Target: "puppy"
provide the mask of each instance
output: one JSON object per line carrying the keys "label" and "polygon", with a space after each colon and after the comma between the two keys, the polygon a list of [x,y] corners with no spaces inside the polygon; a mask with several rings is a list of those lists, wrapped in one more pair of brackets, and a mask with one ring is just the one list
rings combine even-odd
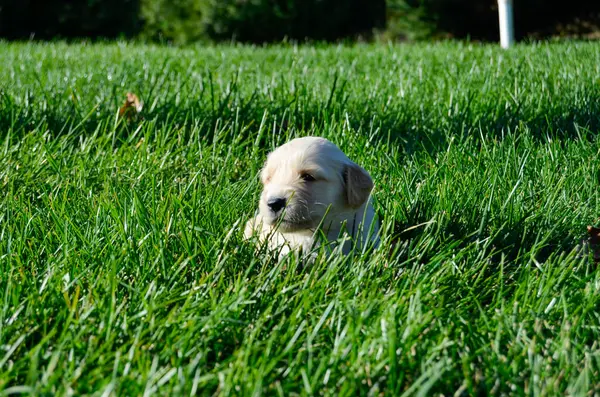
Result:
{"label": "puppy", "polygon": [[376,247],[379,243],[379,227],[370,198],[373,182],[368,172],[353,162],[336,146],[328,140],[318,137],[306,137],[293,140],[279,147],[269,155],[261,174],[263,188],[256,217],[246,223],[244,236],[248,238],[257,233],[260,242],[267,241],[270,249],[280,249],[280,257],[292,250],[300,249],[306,254],[316,246],[320,236],[326,237],[329,248],[334,248],[341,241],[341,253],[348,254],[354,248],[361,249],[370,242]]}

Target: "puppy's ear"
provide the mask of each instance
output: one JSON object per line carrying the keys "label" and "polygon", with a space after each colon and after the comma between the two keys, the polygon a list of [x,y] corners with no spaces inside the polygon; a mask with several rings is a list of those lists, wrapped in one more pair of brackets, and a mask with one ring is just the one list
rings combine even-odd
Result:
{"label": "puppy's ear", "polygon": [[368,198],[373,187],[373,182],[371,177],[368,172],[358,165],[354,163],[350,163],[345,166],[344,173],[344,178],[348,205],[353,208],[357,208],[364,204]]}

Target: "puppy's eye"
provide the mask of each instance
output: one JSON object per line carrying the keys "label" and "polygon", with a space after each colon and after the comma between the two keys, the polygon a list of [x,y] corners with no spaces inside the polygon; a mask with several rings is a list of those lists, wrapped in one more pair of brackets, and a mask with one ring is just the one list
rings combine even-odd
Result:
{"label": "puppy's eye", "polygon": [[300,176],[301,179],[307,182],[311,182],[317,180],[310,174],[306,173],[302,173]]}

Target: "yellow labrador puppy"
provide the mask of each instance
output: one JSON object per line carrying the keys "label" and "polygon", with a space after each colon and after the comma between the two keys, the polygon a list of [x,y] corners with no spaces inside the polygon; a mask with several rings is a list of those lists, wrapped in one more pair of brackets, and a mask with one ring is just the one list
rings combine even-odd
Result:
{"label": "yellow labrador puppy", "polygon": [[292,140],[270,153],[261,174],[263,188],[256,217],[246,223],[244,236],[249,239],[254,233],[258,235],[260,242],[267,241],[271,249],[279,249],[282,256],[292,250],[300,248],[305,253],[310,251],[315,245],[318,235],[324,235],[334,248],[337,242],[342,241],[341,253],[347,254],[354,247],[360,249],[370,242],[376,247],[379,243],[379,226],[369,197],[374,184],[368,172],[353,162],[336,146],[328,140],[318,137],[305,137]]}

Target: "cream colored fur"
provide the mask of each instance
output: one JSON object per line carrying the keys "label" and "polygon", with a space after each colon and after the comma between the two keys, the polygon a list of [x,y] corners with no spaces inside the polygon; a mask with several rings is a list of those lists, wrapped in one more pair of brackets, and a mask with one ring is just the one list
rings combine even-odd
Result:
{"label": "cream colored fur", "polygon": [[[370,198],[373,182],[367,171],[353,162],[338,148],[327,139],[316,137],[306,137],[292,140],[278,148],[269,155],[261,174],[263,188],[256,217],[246,223],[245,234],[246,239],[257,235],[261,244],[267,241],[270,248],[280,250],[280,255],[285,255],[291,250],[301,249],[305,254],[314,248],[321,234],[325,236],[330,249],[334,249],[341,241],[340,251],[346,255],[354,248],[361,249],[371,242],[375,247],[379,242],[379,227]],[[284,201],[285,205],[279,208]]]}

